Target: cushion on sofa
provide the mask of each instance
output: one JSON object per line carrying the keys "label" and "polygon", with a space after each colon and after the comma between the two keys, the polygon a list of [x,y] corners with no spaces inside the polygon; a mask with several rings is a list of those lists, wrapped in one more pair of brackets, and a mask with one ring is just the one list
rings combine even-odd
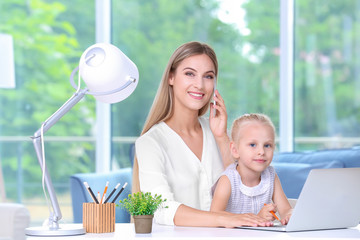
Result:
{"label": "cushion on sofa", "polygon": [[342,162],[345,168],[356,167],[360,167],[360,148],[354,147],[355,148],[343,149],[338,149],[324,150],[304,152],[284,152],[275,154],[274,157],[273,162],[301,163],[307,163],[311,164],[320,163],[328,163],[334,161],[338,161]]}
{"label": "cushion on sofa", "polygon": [[279,178],[281,182],[283,189],[285,193],[288,198],[293,198],[297,199],[300,193],[309,173],[311,169],[334,168],[343,168],[344,164],[339,161],[332,161],[330,162],[319,162],[311,164],[312,163],[296,163],[276,162],[272,162],[272,166],[274,167]]}

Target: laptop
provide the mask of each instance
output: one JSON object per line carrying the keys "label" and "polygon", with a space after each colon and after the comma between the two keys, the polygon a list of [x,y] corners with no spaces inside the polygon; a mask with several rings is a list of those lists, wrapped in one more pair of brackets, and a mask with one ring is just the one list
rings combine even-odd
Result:
{"label": "laptop", "polygon": [[331,169],[315,169],[311,170],[300,194],[295,206],[291,217],[287,225],[275,224],[271,227],[239,227],[242,228],[259,230],[276,231],[289,232],[334,229],[348,228],[357,226],[360,222],[360,168],[333,168]]}

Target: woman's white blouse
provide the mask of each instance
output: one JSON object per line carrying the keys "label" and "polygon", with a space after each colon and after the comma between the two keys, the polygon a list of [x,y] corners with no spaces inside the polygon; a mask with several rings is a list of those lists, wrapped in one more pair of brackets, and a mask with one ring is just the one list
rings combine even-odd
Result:
{"label": "woman's white blouse", "polygon": [[139,166],[139,171],[140,189],[144,192],[150,192],[153,194],[160,194],[168,200],[164,203],[169,208],[163,208],[155,213],[155,221],[160,224],[174,225],[174,217],[178,207],[182,204],[201,210],[209,210],[212,198],[211,193],[211,188],[218,178],[224,169],[220,153],[213,135],[210,129],[208,120],[200,116],[199,121],[202,127],[203,133],[203,149],[201,162],[197,157],[189,148],[179,135],[169,127],[166,123],[162,122],[153,126],[150,130],[136,140],[136,154]]}

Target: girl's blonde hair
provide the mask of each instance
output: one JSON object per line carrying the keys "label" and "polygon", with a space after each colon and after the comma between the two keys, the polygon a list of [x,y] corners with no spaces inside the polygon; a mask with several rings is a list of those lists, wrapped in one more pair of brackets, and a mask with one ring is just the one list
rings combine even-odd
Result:
{"label": "girl's blonde hair", "polygon": [[[151,127],[160,122],[165,121],[172,117],[174,111],[173,106],[173,89],[168,80],[172,75],[176,73],[177,68],[183,60],[189,57],[197,55],[206,54],[212,61],[214,65],[215,69],[215,77],[218,73],[218,64],[216,55],[213,49],[207,44],[193,41],[184,44],[177,48],[170,58],[166,68],[164,72],[157,92],[153,103],[143,128],[141,135],[147,132]],[[138,161],[135,154],[133,169],[132,190],[134,192],[140,192]],[[198,111],[198,116],[204,115],[208,110],[211,99]]]}
{"label": "girl's blonde hair", "polygon": [[249,114],[245,114],[234,120],[231,130],[231,135],[232,141],[237,142],[239,142],[238,141],[240,137],[240,128],[246,123],[250,122],[254,122],[254,121],[262,123],[271,127],[273,131],[274,136],[275,138],[275,127],[273,123],[269,117],[267,115],[259,113],[251,113]]}

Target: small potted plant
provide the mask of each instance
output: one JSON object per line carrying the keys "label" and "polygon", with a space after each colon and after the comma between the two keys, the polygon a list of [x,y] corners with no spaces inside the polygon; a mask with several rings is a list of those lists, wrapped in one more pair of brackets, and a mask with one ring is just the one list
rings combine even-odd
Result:
{"label": "small potted plant", "polygon": [[153,195],[149,192],[144,193],[142,192],[136,192],[138,193],[129,194],[127,198],[119,201],[121,207],[125,209],[134,218],[135,230],[136,233],[151,233],[152,229],[152,221],[156,210],[162,207],[164,207],[163,204],[167,199],[162,199],[162,196],[157,194]]}

